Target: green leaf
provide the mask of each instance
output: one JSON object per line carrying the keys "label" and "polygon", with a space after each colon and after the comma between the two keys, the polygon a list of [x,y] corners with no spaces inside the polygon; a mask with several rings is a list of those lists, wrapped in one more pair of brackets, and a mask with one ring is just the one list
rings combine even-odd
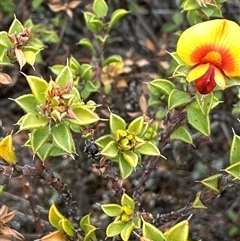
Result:
{"label": "green leaf", "polygon": [[64,67],[64,65],[55,65],[51,67],[50,66],[50,70],[56,75],[59,75],[62,70]]}
{"label": "green leaf", "polygon": [[49,122],[48,118],[44,116],[36,115],[32,113],[28,113],[22,117],[17,124],[20,124],[20,130],[29,130],[41,128],[47,126],[47,125]]}
{"label": "green leaf", "polygon": [[35,76],[26,76],[26,78],[36,101],[40,104],[45,104],[45,95],[47,91],[48,87],[48,83],[43,79],[39,77]]}
{"label": "green leaf", "polygon": [[239,136],[234,133],[234,134],[230,150],[230,155],[229,160],[230,158],[230,164],[234,164],[239,162],[240,160],[240,136]]}
{"label": "green leaf", "polygon": [[37,115],[39,112],[38,107],[37,109],[38,105],[38,104],[33,94],[25,94],[27,95],[22,95],[16,99],[14,101],[27,113],[31,113]]}
{"label": "green leaf", "polygon": [[196,100],[198,105],[202,112],[205,116],[209,115],[211,109],[212,109],[214,98],[213,92],[212,92],[209,94],[204,96],[199,93],[196,94]]}
{"label": "green leaf", "polygon": [[122,229],[120,234],[122,239],[124,240],[122,241],[128,241],[131,234],[134,228],[134,223],[132,222],[128,223],[126,223],[126,224],[123,229]]}
{"label": "green leaf", "polygon": [[27,63],[32,66],[34,65],[36,58],[36,54],[32,51],[23,51],[23,56],[24,54]]}
{"label": "green leaf", "polygon": [[57,85],[58,84],[59,86],[63,86],[65,85],[69,82],[73,81],[72,73],[70,68],[69,66],[65,66],[58,75],[55,81]]}
{"label": "green leaf", "polygon": [[200,7],[197,1],[195,0],[188,0],[184,1],[182,6],[184,11],[195,10],[195,9],[199,9]]}
{"label": "green leaf", "polygon": [[50,224],[54,227],[58,229],[60,228],[59,223],[60,220],[64,218],[64,217],[60,212],[55,205],[56,204],[52,204],[49,210],[49,214],[48,216]]}
{"label": "green leaf", "polygon": [[123,154],[119,154],[118,162],[120,170],[121,177],[124,179],[128,177],[132,172],[134,168],[126,161],[122,155]]}
{"label": "green leaf", "polygon": [[201,193],[202,192],[198,192],[196,195],[195,200],[193,202],[192,207],[196,209],[207,209],[207,207],[202,203],[200,199]]}
{"label": "green leaf", "polygon": [[8,37],[8,33],[5,31],[1,31],[0,34],[0,45],[1,45],[8,49],[12,48],[14,46],[13,44]]}
{"label": "green leaf", "polygon": [[155,88],[161,93],[166,94],[164,95],[169,95],[174,88],[175,90],[175,86],[171,81],[164,79],[156,79],[152,81],[148,84],[151,86]]}
{"label": "green leaf", "polygon": [[152,143],[148,141],[144,141],[143,143],[138,144],[135,148],[136,152],[140,153],[140,154],[148,156],[148,155],[151,156],[160,156],[161,154],[158,148]]}
{"label": "green leaf", "polygon": [[141,133],[142,130],[144,126],[144,118],[145,117],[141,116],[137,118],[132,121],[129,125],[127,129],[129,132],[134,134],[135,135],[139,135],[137,134]]}
{"label": "green leaf", "polygon": [[66,152],[66,153],[71,154],[76,152],[75,147],[74,141],[73,140],[72,135],[69,129],[64,123],[60,123],[60,124],[53,127],[52,132],[52,136],[54,145]]}
{"label": "green leaf", "polygon": [[48,128],[47,126],[46,128],[36,129],[32,131],[31,136],[31,146],[34,153],[36,154],[43,145],[44,144],[45,144],[51,135],[51,133]]}
{"label": "green leaf", "polygon": [[191,98],[189,94],[185,92],[181,91],[177,89],[173,89],[170,93],[168,99],[168,109],[170,110],[174,108],[186,105],[191,102],[192,99]]}
{"label": "green leaf", "polygon": [[121,56],[119,55],[112,55],[106,59],[103,63],[103,66],[109,65],[111,63],[121,63],[123,61]]}
{"label": "green leaf", "polygon": [[165,241],[166,239],[162,232],[154,226],[152,224],[148,223],[143,220],[142,233],[143,237],[149,239],[153,241]]}
{"label": "green leaf", "polygon": [[108,135],[106,135],[102,136],[96,140],[95,139],[95,143],[101,148],[104,148],[109,142],[114,140],[112,135],[110,134]]}
{"label": "green leaf", "polygon": [[129,12],[124,9],[118,9],[116,10],[115,10],[111,16],[111,17],[108,27],[108,32],[119,20],[119,19],[126,15],[126,14]]}
{"label": "green leaf", "polygon": [[39,150],[38,149],[37,156],[43,161],[44,161],[48,158],[46,157],[49,157],[54,147],[52,143],[47,143],[49,142],[45,143],[44,143]]}
{"label": "green leaf", "polygon": [[120,234],[120,233],[126,224],[125,222],[121,221],[115,221],[117,222],[113,222],[109,224],[106,230],[106,233],[107,237],[113,237],[119,234]]}
{"label": "green leaf", "polygon": [[121,198],[121,205],[123,206],[127,206],[131,208],[133,211],[135,207],[135,203],[133,199],[125,193],[124,193]]}
{"label": "green leaf", "polygon": [[64,218],[62,222],[62,226],[63,230],[68,236],[73,237],[75,233],[74,231],[74,227],[72,223],[73,222],[71,222],[66,218]]}
{"label": "green leaf", "polygon": [[238,178],[236,179],[240,180],[240,161],[236,163],[235,163],[232,165],[226,168],[225,171],[235,178]]}
{"label": "green leaf", "polygon": [[186,143],[193,144],[193,143],[191,135],[187,129],[182,126],[178,127],[170,136],[170,140],[180,140]]}
{"label": "green leaf", "polygon": [[78,105],[73,108],[73,113],[75,114],[75,118],[67,119],[71,122],[77,124],[81,126],[84,126],[92,124],[96,122],[100,119],[98,115],[88,108],[84,106]]}
{"label": "green leaf", "polygon": [[116,204],[105,204],[101,205],[101,207],[103,211],[107,216],[111,217],[115,217],[121,214],[122,210],[122,207],[120,205]]}
{"label": "green leaf", "polygon": [[189,231],[189,227],[188,220],[185,220],[175,225],[171,228],[164,234],[166,237],[168,241],[187,241],[188,239]]}
{"label": "green leaf", "polygon": [[100,18],[105,17],[107,15],[108,11],[108,6],[104,0],[94,0],[93,6],[92,7],[95,14]]}
{"label": "green leaf", "polygon": [[96,15],[90,12],[86,11],[82,14],[84,14],[84,18],[86,23],[87,28],[92,32],[95,33],[99,32],[99,30],[101,30],[103,26],[103,25],[102,21],[99,20]]}
{"label": "green leaf", "polygon": [[113,134],[115,134],[115,132],[119,129],[125,130],[126,128],[126,122],[119,116],[115,114],[111,113],[110,112],[110,117],[109,121],[110,129]]}
{"label": "green leaf", "polygon": [[21,22],[17,19],[15,15],[14,14],[14,19],[9,29],[8,33],[13,34],[18,34],[22,32],[23,32],[24,28]]}
{"label": "green leaf", "polygon": [[205,116],[201,111],[199,108],[194,105],[192,105],[188,107],[187,111],[187,115],[188,121],[196,130],[200,131],[203,135],[208,136],[210,135],[210,125],[209,116]]}
{"label": "green leaf", "polygon": [[100,45],[102,45],[106,44],[107,40],[108,42],[109,37],[108,33],[107,35],[101,36],[102,35],[98,35],[97,34],[96,39]]}
{"label": "green leaf", "polygon": [[133,167],[135,168],[137,165],[139,160],[139,156],[135,153],[132,151],[124,151],[123,154],[124,159]]}
{"label": "green leaf", "polygon": [[222,174],[216,174],[211,176],[207,178],[206,178],[201,181],[202,184],[210,189],[216,193],[219,193],[218,182],[219,184],[219,179],[221,175]]}
{"label": "green leaf", "polygon": [[92,44],[88,38],[82,38],[78,43],[78,44],[83,46],[87,48],[93,53],[95,53],[96,52]]}
{"label": "green leaf", "polygon": [[92,66],[88,64],[82,64],[79,69],[80,75],[82,79],[91,80],[92,80]]}
{"label": "green leaf", "polygon": [[105,156],[109,158],[113,158],[117,156],[119,151],[119,149],[118,149],[115,141],[113,141],[115,140],[111,141],[102,149],[101,154],[101,155]]}

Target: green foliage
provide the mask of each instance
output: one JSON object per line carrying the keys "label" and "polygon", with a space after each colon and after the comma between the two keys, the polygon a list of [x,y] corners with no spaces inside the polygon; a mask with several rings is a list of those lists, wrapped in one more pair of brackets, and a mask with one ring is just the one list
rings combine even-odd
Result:
{"label": "green foliage", "polygon": [[117,162],[119,166],[122,178],[127,178],[141,161],[141,155],[157,156],[161,155],[158,149],[152,142],[147,141],[143,139],[147,131],[148,127],[148,123],[144,121],[143,115],[135,119],[127,126],[126,122],[119,116],[110,112],[110,118],[109,123],[111,134],[106,135],[101,137],[96,140],[96,144],[102,149],[101,154]]}

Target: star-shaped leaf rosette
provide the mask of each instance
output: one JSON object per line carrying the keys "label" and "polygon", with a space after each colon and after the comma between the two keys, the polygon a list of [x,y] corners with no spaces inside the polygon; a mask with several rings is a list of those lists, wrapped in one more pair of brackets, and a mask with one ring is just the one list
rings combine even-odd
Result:
{"label": "star-shaped leaf rosette", "polygon": [[93,101],[90,101],[85,104],[81,99],[79,92],[73,85],[73,77],[70,69],[67,65],[57,76],[55,81],[51,80],[48,82],[40,77],[32,76],[25,76],[31,89],[32,93],[20,96],[15,101],[26,113],[17,123],[20,127],[20,131],[25,130],[30,130],[29,139],[25,145],[30,147],[33,151],[41,160],[45,160],[49,156],[58,156],[66,154],[71,155],[76,153],[75,146],[71,131],[80,132],[87,126],[96,122],[99,120],[99,116],[95,113],[96,105]]}
{"label": "star-shaped leaf rosette", "polygon": [[189,82],[194,82],[195,86],[199,93],[204,94],[209,94],[214,90],[216,86],[223,90],[228,86],[235,85],[240,83],[240,46],[239,42],[240,36],[240,26],[235,22],[224,19],[218,19],[197,24],[184,31],[180,37],[177,44],[177,50],[176,52],[178,56],[189,68],[185,78]]}
{"label": "star-shaped leaf rosette", "polygon": [[144,121],[143,115],[135,119],[127,126],[126,122],[119,116],[115,114],[111,113],[109,122],[110,126],[111,134],[106,135],[101,137],[96,140],[96,144],[102,149],[101,154],[112,160],[117,162],[119,166],[122,179],[123,178],[127,178],[141,161],[141,155],[152,156],[161,156],[159,149],[151,142],[144,139],[144,135],[147,131],[148,127],[148,123]]}

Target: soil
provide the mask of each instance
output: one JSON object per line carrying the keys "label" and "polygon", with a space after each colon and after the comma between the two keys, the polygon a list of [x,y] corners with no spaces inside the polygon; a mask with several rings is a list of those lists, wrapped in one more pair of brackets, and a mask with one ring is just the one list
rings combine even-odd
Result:
{"label": "soil", "polygon": [[[111,92],[105,96],[101,92],[93,94],[90,98],[102,105],[98,111],[102,118],[108,118],[108,107],[113,112],[121,116],[128,122],[137,116],[144,113],[149,94],[145,83],[155,78],[169,78],[170,57],[166,52],[174,51],[177,37],[172,33],[165,34],[161,30],[163,24],[171,20],[173,13],[178,10],[177,1],[153,1],[130,1],[138,5],[140,12],[130,14],[122,19],[120,24],[111,32],[111,39],[106,48],[105,55],[120,54],[128,67],[125,73],[113,83]],[[198,191],[202,191],[204,187],[198,181],[212,175],[216,174],[229,165],[229,153],[234,129],[235,133],[240,134],[240,126],[236,116],[231,113],[232,108],[238,101],[236,89],[229,89],[224,92],[222,97],[223,101],[211,114],[212,132],[210,137],[204,137],[197,133],[193,133],[194,146],[184,144],[176,141],[166,144],[162,153],[168,159],[161,159],[147,181],[141,200],[140,210],[152,213],[153,217],[181,209],[194,199]],[[75,138],[78,154],[73,161],[72,157],[65,156],[48,159],[44,164],[47,170],[69,187],[78,208],[78,215],[82,216],[91,212],[93,224],[101,228],[97,231],[98,240],[104,240],[105,229],[110,220],[102,212],[99,204],[116,202],[114,191],[108,179],[93,172],[92,164],[96,163],[83,151],[87,144],[77,134]],[[0,198],[0,204],[8,206],[9,210],[18,210],[10,226],[22,234],[26,240],[32,241],[53,230],[48,221],[48,209],[53,202],[57,204],[62,213],[67,214],[66,206],[56,190],[39,178],[29,176],[11,177],[0,174],[0,185],[4,185],[4,191]],[[182,218],[179,214],[176,218],[170,217],[168,221],[159,224],[159,228],[164,231],[179,221],[189,218],[190,228],[190,241],[240,241],[240,183],[236,182],[214,198],[207,205],[207,210],[195,209]],[[90,63],[91,55],[87,50],[76,44],[80,39],[88,35],[84,22],[82,12],[89,8],[89,1],[83,1],[73,11],[73,17],[68,19],[68,26],[64,32],[60,45],[51,45],[42,51],[44,62],[35,66],[36,72],[29,66],[25,66],[22,71],[28,75],[35,74],[47,79],[52,75],[49,67],[55,64],[66,64],[66,59],[72,55],[81,63]],[[30,150],[23,146],[28,137],[28,132],[19,132],[16,123],[24,113],[12,99],[30,92],[24,76],[19,71],[19,67],[16,63],[13,67],[2,70],[12,76],[13,84],[0,86],[0,119],[2,123],[2,136],[13,131],[14,135],[14,144],[18,160],[18,165],[26,165],[33,166],[36,160]],[[15,14],[22,23],[30,16],[37,23],[41,22],[51,26],[51,18],[65,15],[63,11],[54,13],[48,6],[48,1],[43,1],[42,5],[43,11],[37,11],[32,8],[30,1],[15,1]],[[138,167],[131,177],[121,183],[127,193],[131,195],[135,190],[149,160],[143,159],[142,167]],[[225,17],[239,23],[240,9],[240,0],[233,0],[223,5],[223,13]],[[0,30],[8,30],[12,20],[11,16],[0,12],[1,22]],[[122,8],[129,9],[128,1],[114,1],[109,2],[111,9]],[[96,137],[108,132],[108,125],[103,120],[96,128]],[[36,211],[38,212],[42,225],[42,230],[37,224]],[[148,110],[147,115],[153,119],[156,110]],[[0,165],[7,165],[4,161],[0,159]],[[186,20],[181,28],[187,28]],[[132,237],[131,241],[139,239]],[[59,35],[62,29],[58,29]]]}

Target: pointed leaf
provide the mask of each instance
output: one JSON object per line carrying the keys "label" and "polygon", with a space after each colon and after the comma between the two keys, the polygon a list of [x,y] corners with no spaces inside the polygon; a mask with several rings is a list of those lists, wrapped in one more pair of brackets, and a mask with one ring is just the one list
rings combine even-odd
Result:
{"label": "pointed leaf", "polygon": [[121,214],[122,210],[122,207],[120,205],[116,204],[103,204],[105,205],[101,205],[101,207],[103,211],[107,216],[111,217],[115,217]]}
{"label": "pointed leaf", "polygon": [[230,163],[233,164],[238,163],[240,160],[240,136],[239,136],[234,133],[234,134],[230,150]]}
{"label": "pointed leaf", "polygon": [[109,65],[111,63],[122,63],[123,60],[121,56],[119,55],[112,55],[106,59],[103,64],[103,66]]}
{"label": "pointed leaf", "polygon": [[240,180],[240,161],[236,163],[235,163],[232,165],[231,165],[225,169],[225,171],[235,178],[238,178],[236,179]]}
{"label": "pointed leaf", "polygon": [[119,149],[118,149],[115,141],[110,141],[103,149],[101,152],[101,155],[105,156],[109,158],[113,158],[117,156],[119,151]]}
{"label": "pointed leaf", "polygon": [[47,158],[48,157],[49,157],[54,147],[52,143],[47,143],[49,142],[45,143],[41,146],[41,147],[36,154],[37,154],[37,155],[40,159],[40,160],[44,162]]}
{"label": "pointed leaf", "polygon": [[128,177],[132,172],[133,171],[133,167],[124,159],[122,155],[119,155],[118,163],[119,165],[121,177],[124,179]]}
{"label": "pointed leaf", "polygon": [[115,114],[111,113],[110,115],[109,126],[110,124],[110,129],[113,134],[115,134],[115,132],[119,129],[125,130],[126,128],[126,122],[119,116]]}
{"label": "pointed leaf", "polygon": [[105,1],[106,0],[94,0],[93,6],[92,6],[94,13],[99,17],[97,18],[101,18],[106,16],[108,12],[108,6]]}
{"label": "pointed leaf", "polygon": [[59,223],[60,220],[64,218],[64,217],[60,212],[55,205],[56,204],[52,204],[49,210],[49,214],[48,216],[50,224],[54,227],[58,229],[60,228]]}
{"label": "pointed leaf", "polygon": [[26,76],[26,78],[36,101],[40,104],[44,104],[45,102],[45,95],[48,88],[48,83],[43,79],[39,77],[35,76]]}
{"label": "pointed leaf", "polygon": [[132,222],[128,223],[127,223],[121,231],[121,237],[123,240],[124,241],[128,241],[131,234],[134,228],[134,223]]}
{"label": "pointed leaf", "polygon": [[139,156],[135,153],[132,151],[124,151],[123,154],[124,159],[133,167],[135,168],[137,165],[139,161]]}
{"label": "pointed leaf", "polygon": [[36,60],[36,54],[34,52],[30,51],[24,51],[23,54],[25,57],[26,61],[29,65],[33,66]]}
{"label": "pointed leaf", "polygon": [[170,136],[170,140],[180,140],[186,143],[193,144],[192,138],[190,133],[189,133],[187,129],[182,126],[178,127]]}
{"label": "pointed leaf", "polygon": [[143,222],[142,233],[143,237],[153,241],[165,241],[166,239],[162,232],[154,226],[151,224],[144,221]]}
{"label": "pointed leaf", "polygon": [[17,60],[17,61],[19,64],[21,70],[23,67],[26,63],[26,59],[21,49],[15,48],[15,53]]}
{"label": "pointed leaf", "polygon": [[55,81],[57,85],[58,84],[59,86],[63,86],[65,85],[69,82],[73,81],[72,73],[70,68],[69,66],[65,66],[58,75]]}
{"label": "pointed leaf", "polygon": [[31,134],[31,146],[34,153],[37,153],[41,147],[42,147],[44,143],[45,144],[51,135],[51,133],[48,128],[40,128],[42,129],[37,129],[33,130],[33,132]]}
{"label": "pointed leaf", "polygon": [[70,131],[68,127],[63,123],[53,127],[52,132],[52,136],[54,145],[55,145],[67,153],[71,154],[76,152],[74,143],[71,132]]}
{"label": "pointed leaf", "polygon": [[219,179],[221,175],[222,174],[216,174],[214,175],[213,175],[209,177],[202,180],[201,183],[212,190],[216,193],[219,193],[218,182],[219,184]]}
{"label": "pointed leaf", "polygon": [[22,130],[31,130],[33,129],[45,127],[49,122],[48,118],[44,116],[36,115],[31,113],[27,113],[27,114],[23,116],[20,120],[21,120],[20,127],[19,129]]}
{"label": "pointed leaf", "polygon": [[137,118],[132,121],[129,125],[127,129],[129,132],[134,134],[135,135],[139,135],[137,134],[141,133],[142,130],[144,125],[144,118],[145,117],[141,116]]}
{"label": "pointed leaf", "polygon": [[121,221],[116,221],[118,222],[113,222],[109,224],[106,230],[106,233],[107,237],[113,237],[119,234],[120,234],[120,233],[126,224],[125,222]]}
{"label": "pointed leaf", "polygon": [[135,203],[133,199],[125,193],[122,195],[121,201],[121,205],[123,206],[127,206],[131,208],[133,211],[135,207]]}
{"label": "pointed leaf", "polygon": [[108,26],[108,30],[110,30],[119,20],[121,18],[127,14],[129,12],[124,9],[118,9],[116,10],[112,13],[110,21]]}
{"label": "pointed leaf", "polygon": [[13,101],[15,101],[26,113],[30,113],[29,112],[36,115],[40,112],[39,111],[37,108],[38,104],[33,94],[25,94],[27,95],[22,95]]}
{"label": "pointed leaf", "polygon": [[96,140],[95,139],[95,144],[97,144],[100,148],[104,148],[109,142],[114,140],[112,135],[110,134],[102,136],[101,137]]}
{"label": "pointed leaf", "polygon": [[148,141],[144,141],[143,143],[138,144],[135,148],[136,152],[140,153],[140,154],[148,156],[148,155],[151,156],[160,156],[161,154],[158,148],[152,143]]}
{"label": "pointed leaf", "polygon": [[68,236],[73,237],[74,235],[74,227],[72,223],[66,218],[64,218],[62,223],[62,227],[64,231]]}
{"label": "pointed leaf", "polygon": [[186,105],[191,102],[192,99],[191,98],[189,94],[185,92],[181,91],[177,89],[173,89],[170,93],[168,99],[168,109],[170,110],[174,108]]}
{"label": "pointed leaf", "polygon": [[17,19],[15,15],[14,14],[14,19],[9,29],[8,33],[13,34],[18,34],[22,32],[23,32],[24,28],[21,22]]}
{"label": "pointed leaf", "polygon": [[77,43],[87,48],[93,53],[95,53],[95,50],[92,44],[88,38],[83,38]]}
{"label": "pointed leaf", "polygon": [[193,202],[192,207],[196,209],[207,209],[207,207],[203,204],[201,200],[200,201],[201,192],[198,192],[196,195],[195,200]]}
{"label": "pointed leaf", "polygon": [[170,81],[165,79],[156,79],[152,81],[148,84],[151,86],[155,88],[161,93],[166,94],[164,95],[169,95],[174,88],[175,90],[175,88],[174,84]]}
{"label": "pointed leaf", "polygon": [[185,220],[175,225],[163,235],[167,236],[166,237],[168,241],[187,241],[188,239],[189,231],[189,227],[188,220]]}
{"label": "pointed leaf", "polygon": [[203,134],[203,135],[208,136],[210,135],[210,125],[209,116],[205,116],[201,111],[201,110],[193,105],[191,105],[187,110],[187,114],[188,122],[197,130]]}

